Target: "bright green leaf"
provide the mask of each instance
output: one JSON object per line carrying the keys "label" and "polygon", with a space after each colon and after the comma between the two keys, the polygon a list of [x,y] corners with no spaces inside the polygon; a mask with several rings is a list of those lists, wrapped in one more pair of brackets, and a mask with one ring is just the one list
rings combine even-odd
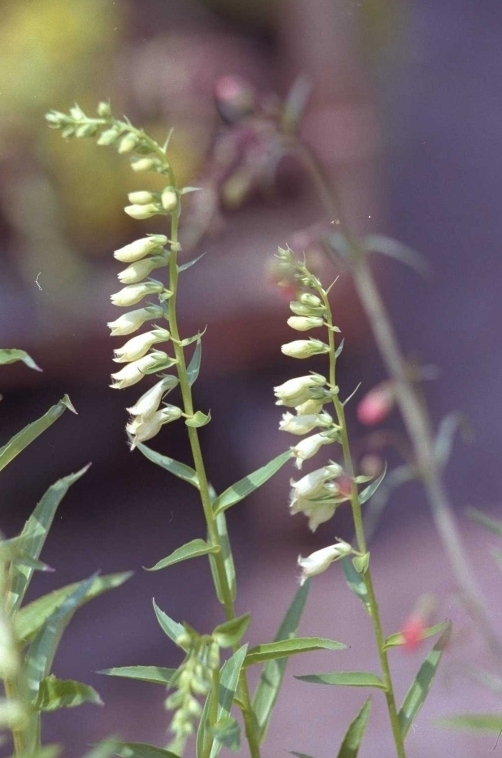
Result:
{"label": "bright green leaf", "polygon": [[94,688],[83,683],[72,680],[62,680],[57,678],[53,675],[49,675],[40,682],[40,686],[33,707],[39,711],[54,711],[59,709],[76,707],[85,703],[90,703],[98,705],[103,705],[101,698]]}
{"label": "bright green leaf", "polygon": [[245,664],[246,667],[274,659],[282,658],[301,653],[325,649],[330,650],[338,650],[347,648],[344,644],[333,640],[316,637],[300,637],[268,643],[251,648],[246,657]]}
{"label": "bright green leaf", "polygon": [[238,644],[245,633],[249,625],[251,617],[249,613],[221,624],[216,627],[213,632],[212,635],[219,647],[232,647]]}
{"label": "bright green leaf", "polygon": [[210,422],[211,418],[211,413],[205,414],[201,411],[197,411],[194,415],[189,418],[185,419],[186,426],[193,428],[198,428],[202,427],[206,425]]}
{"label": "bright green leaf", "polygon": [[[403,645],[406,641],[405,636],[401,633],[396,633],[389,636],[385,641],[383,650],[387,650],[392,647]],[[449,622],[445,621],[431,627],[424,629],[420,635],[420,639],[426,639],[444,630],[448,626]]]}
{"label": "bright green leaf", "polygon": [[309,675],[295,676],[296,679],[311,683],[340,686],[363,687],[372,687],[385,690],[385,684],[378,676],[370,672],[335,672],[337,673],[313,674]]}
{"label": "bright green leaf", "polygon": [[264,466],[255,471],[234,484],[218,496],[213,506],[216,514],[220,513],[232,506],[241,501],[271,478],[291,457],[291,453],[289,450],[281,454]]}
{"label": "bright green leaf", "polygon": [[154,463],[177,477],[199,489],[199,482],[198,477],[194,469],[167,456],[165,456],[149,448],[141,442],[137,447],[142,453],[147,458]]}
{"label": "bright green leaf", "polygon": [[41,434],[48,428],[68,409],[76,413],[68,396],[66,394],[58,403],[50,408],[42,417],[26,426],[26,427],[11,438],[7,444],[0,448],[0,472],[4,468],[19,454]]}
{"label": "bright green leaf", "polygon": [[[262,743],[266,735],[272,712],[278,696],[288,660],[287,658],[276,660],[269,660],[264,667],[253,700],[253,710],[259,729],[260,744]],[[307,580],[303,585],[299,587],[274,639],[275,642],[295,637],[304,609],[310,586],[310,580]]]}
{"label": "bright green leaf", "polygon": [[202,340],[198,339],[195,349],[187,368],[187,376],[190,386],[192,386],[198,377],[200,369],[201,362],[202,344]]}
{"label": "bright green leaf", "polygon": [[343,569],[346,581],[350,589],[361,601],[369,614],[371,615],[371,607],[365,582],[363,576],[357,572],[350,559],[347,557],[341,559]]}
{"label": "bright green leaf", "polygon": [[153,666],[127,666],[105,669],[97,672],[97,673],[110,676],[121,677],[145,682],[168,686],[177,669],[166,668]]}
{"label": "bright green leaf", "polygon": [[451,623],[448,623],[447,627],[443,632],[431,651],[423,663],[409,689],[399,713],[399,722],[403,739],[405,739],[410,727],[415,720],[423,704],[428,693],[439,664],[444,649],[449,639],[451,631]]}
{"label": "bright green leaf", "polygon": [[371,706],[371,701],[369,698],[363,706],[356,717],[351,723],[346,733],[339,751],[337,758],[357,758],[360,746],[369,717]]}
{"label": "bright green leaf", "polygon": [[470,713],[466,714],[460,714],[436,720],[436,724],[441,727],[460,729],[471,731],[482,731],[499,733],[502,729],[502,714],[478,713]]}
{"label": "bright green leaf", "polygon": [[386,474],[387,468],[387,464],[385,463],[384,469],[377,479],[369,485],[359,493],[359,501],[362,505],[369,500],[374,494],[382,482]]}
{"label": "bright green leaf", "polygon": [[160,561],[151,568],[145,568],[149,571],[154,571],[162,569],[180,562],[212,553],[219,552],[219,546],[211,546],[204,540],[197,538],[177,549],[168,556]]}
{"label": "bright green leaf", "polygon": [[156,605],[155,600],[153,600],[153,606],[159,624],[164,632],[175,644],[180,635],[185,634],[185,629],[183,625],[177,622],[172,619]]}
{"label": "bright green leaf", "polygon": [[30,368],[37,371],[43,371],[28,354],[24,350],[16,349],[0,349],[0,365],[11,364],[18,361],[22,361]]}

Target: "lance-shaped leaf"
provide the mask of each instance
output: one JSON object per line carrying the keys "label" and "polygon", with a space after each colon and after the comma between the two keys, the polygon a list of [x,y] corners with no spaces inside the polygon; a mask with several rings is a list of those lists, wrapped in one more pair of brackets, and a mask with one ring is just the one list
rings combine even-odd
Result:
{"label": "lance-shaped leaf", "polygon": [[381,474],[367,487],[360,492],[358,498],[360,503],[363,504],[369,500],[373,495],[376,491],[382,482],[386,474],[387,469],[387,465],[385,462],[384,468]]}
{"label": "lance-shaped leaf", "polygon": [[180,636],[185,634],[185,629],[183,625],[173,620],[164,612],[158,607],[153,599],[153,607],[159,624],[164,632],[171,640],[177,644],[176,641]]}
{"label": "lance-shaped leaf", "polygon": [[296,679],[311,683],[340,686],[363,687],[371,687],[386,690],[384,682],[376,674],[369,672],[336,672],[334,673],[313,674],[307,675],[295,676]]}
{"label": "lance-shaped leaf", "polygon": [[49,675],[40,682],[40,686],[33,707],[38,711],[53,711],[65,708],[71,708],[79,706],[85,703],[90,703],[98,705],[104,705],[99,695],[93,687],[77,681],[71,680],[62,680],[57,678],[53,675]]}
{"label": "lance-shaped leaf", "polygon": [[451,622],[443,632],[431,651],[423,663],[409,689],[399,713],[399,723],[403,739],[405,739],[410,728],[421,708],[429,691],[431,684],[436,672],[444,649],[449,639],[451,631]]}
{"label": "lance-shaped leaf", "polygon": [[32,537],[42,535],[43,531],[42,527],[37,524],[31,532],[6,540],[0,541],[0,560],[14,564],[18,564],[28,566],[34,570],[47,571],[53,571],[51,567],[39,560],[31,556],[28,551]]}
{"label": "lance-shaped leaf", "polygon": [[[259,730],[260,745],[265,738],[272,712],[276,702],[287,665],[288,658],[268,661],[264,667],[253,700],[253,709]],[[303,613],[311,581],[307,580],[297,591],[289,608],[277,632],[274,642],[294,638]]]}
{"label": "lance-shaped leaf", "polygon": [[115,750],[116,754],[122,758],[179,758],[179,756],[172,752],[166,749],[162,749],[145,743],[119,743]]}
{"label": "lance-shaped leaf", "polygon": [[[45,542],[59,504],[71,485],[75,482],[88,470],[89,465],[77,472],[61,479],[50,487],[37,505],[33,513],[27,521],[21,533],[20,538],[25,540],[23,550],[31,559],[37,560]],[[14,564],[12,568],[12,577],[10,591],[7,603],[8,611],[15,611],[21,604],[35,569],[34,566]]]}
{"label": "lance-shaped leaf", "polygon": [[251,617],[249,613],[242,616],[218,625],[213,631],[212,636],[217,643],[219,647],[232,647],[237,645],[246,631],[249,625]]}
{"label": "lance-shaped leaf", "polygon": [[240,728],[236,719],[231,716],[226,715],[217,721],[215,725],[208,730],[217,742],[226,747],[234,752],[238,751],[240,746]]}
{"label": "lance-shaped leaf", "polygon": [[[245,660],[248,646],[244,645],[235,652],[223,665],[220,672],[220,682],[216,723],[221,722],[222,718],[231,716],[231,709],[234,702],[236,692],[238,685],[240,673]],[[221,750],[222,744],[217,739],[213,744],[210,754],[210,758],[216,758]]]}
{"label": "lance-shaped leaf", "polygon": [[371,706],[371,701],[369,698],[363,706],[354,720],[350,724],[338,753],[337,758],[357,758],[360,746],[369,717]]}
{"label": "lance-shaped leaf", "polygon": [[[396,633],[389,636],[385,641],[383,650],[387,650],[392,647],[403,645],[407,642],[404,633]],[[434,626],[426,628],[420,633],[420,640],[425,639],[443,631],[447,628],[449,622],[445,621]]]}
{"label": "lance-shaped leaf", "polygon": [[153,666],[128,666],[126,667],[119,667],[101,670],[96,673],[105,675],[119,677],[157,684],[164,686],[169,686],[172,678],[177,669],[166,668]]}
{"label": "lance-shaped leaf", "polygon": [[502,714],[480,713],[469,713],[467,714],[460,714],[449,717],[438,719],[435,723],[441,727],[460,729],[470,731],[479,731],[500,733],[502,729]]}
{"label": "lance-shaped leaf", "polygon": [[198,377],[200,371],[202,348],[202,341],[200,337],[196,343],[195,349],[191,359],[187,367],[187,376],[190,386],[192,386]]}
{"label": "lance-shaped leaf", "polygon": [[346,581],[350,589],[359,599],[363,604],[369,614],[371,615],[371,607],[367,589],[363,575],[359,573],[353,565],[351,560],[347,557],[341,559],[343,569]]}
{"label": "lance-shaped leaf", "polygon": [[[178,266],[178,272],[180,273],[185,270],[186,270],[195,264],[204,257],[207,253],[203,253],[196,258]],[[185,192],[182,190],[180,194],[186,194],[187,191],[196,191],[200,188],[192,188],[186,187],[188,188],[184,188]]]}
{"label": "lance-shaped leaf", "polygon": [[[225,513],[221,512],[216,517],[215,523],[222,551],[225,571],[227,582],[230,588],[232,600],[235,600],[237,592],[235,568],[227,528]],[[209,561],[214,584],[219,602],[224,604],[225,600],[225,596],[220,583],[220,578],[216,563],[215,557],[209,553]]]}
{"label": "lance-shaped leaf", "polygon": [[[14,627],[17,639],[25,643],[29,641],[42,627],[50,616],[83,582],[76,582],[54,591],[35,600],[19,610],[14,617]],[[81,605],[109,590],[121,586],[126,580],[132,576],[132,571],[119,573],[96,577],[86,592]]]}
{"label": "lance-shaped leaf", "polygon": [[213,505],[216,514],[220,513],[239,502],[261,486],[273,476],[291,457],[291,452],[288,450],[275,458],[267,464],[240,480],[230,487],[217,497]]}
{"label": "lance-shaped leaf", "polygon": [[161,560],[151,568],[147,568],[148,571],[154,571],[162,569],[183,561],[209,554],[219,552],[219,546],[211,546],[204,540],[198,538],[177,549],[167,557]]}
{"label": "lance-shaped leaf", "polygon": [[271,660],[290,656],[302,653],[325,649],[330,650],[338,650],[347,648],[343,643],[328,639],[317,637],[299,637],[297,638],[287,639],[256,646],[250,649],[246,657],[244,665],[246,667]]}
{"label": "lance-shaped leaf", "polygon": [[165,456],[149,448],[141,442],[137,447],[145,457],[154,463],[177,477],[199,489],[199,481],[195,470],[190,467],[167,456]]}
{"label": "lance-shaped leaf", "polygon": [[42,417],[26,426],[26,427],[11,438],[7,444],[0,448],[0,472],[4,468],[19,454],[41,434],[48,428],[68,409],[75,413],[76,412],[68,396],[66,394],[58,403],[50,408]]}
{"label": "lance-shaped leaf", "polygon": [[28,354],[24,350],[16,349],[0,349],[0,365],[11,364],[18,361],[22,361],[30,368],[37,371],[43,371]]}

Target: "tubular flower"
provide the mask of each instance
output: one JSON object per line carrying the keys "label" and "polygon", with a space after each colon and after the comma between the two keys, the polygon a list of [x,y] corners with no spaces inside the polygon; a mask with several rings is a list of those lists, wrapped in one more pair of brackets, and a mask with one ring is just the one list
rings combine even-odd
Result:
{"label": "tubular flower", "polygon": [[286,355],[293,358],[304,359],[317,355],[329,352],[329,347],[320,340],[312,339],[307,340],[296,340],[281,346],[281,352]]}
{"label": "tubular flower", "polygon": [[125,287],[117,293],[111,295],[111,301],[114,305],[122,307],[128,307],[137,303],[148,295],[154,294],[158,294],[163,291],[164,287],[162,283],[158,281],[150,281],[142,283],[129,285]]}
{"label": "tubular flower", "polygon": [[343,473],[343,467],[336,463],[331,463],[323,467],[306,475],[297,481],[290,479],[290,485],[292,488],[292,496],[294,499],[301,498],[310,498],[318,496],[324,488],[327,481],[339,476]]}
{"label": "tubular flower", "polygon": [[171,422],[180,418],[182,414],[181,409],[173,405],[169,405],[164,408],[155,412],[150,416],[145,417],[141,416],[136,416],[126,427],[130,440],[130,447],[132,451],[139,443],[150,439],[157,435],[162,425]]}
{"label": "tubular flower", "polygon": [[122,389],[135,384],[140,381],[143,376],[148,373],[152,373],[162,368],[164,363],[169,359],[166,353],[158,351],[149,354],[124,366],[120,371],[111,375],[114,381],[110,386],[116,389]]}
{"label": "tubular flower", "polygon": [[307,578],[324,572],[332,562],[350,554],[352,550],[351,545],[343,541],[339,541],[338,543],[314,552],[306,558],[298,557],[298,564],[302,570],[302,574],[300,578],[300,584],[303,585]]}
{"label": "tubular flower", "polygon": [[316,531],[319,525],[328,521],[332,518],[338,505],[332,502],[325,503],[308,500],[298,499],[290,509],[291,516],[301,512],[309,519],[308,524],[309,528],[312,532]]}
{"label": "tubular flower", "polygon": [[137,240],[115,251],[114,254],[115,259],[125,263],[131,263],[139,260],[143,258],[147,255],[154,252],[159,252],[168,242],[168,238],[164,235],[152,235],[147,237]]}
{"label": "tubular flower", "polygon": [[298,469],[301,469],[304,461],[314,456],[320,449],[323,445],[332,443],[335,439],[326,433],[321,432],[302,439],[298,444],[291,448],[291,451],[296,459],[295,464]]}
{"label": "tubular flower", "polygon": [[326,412],[309,415],[298,415],[296,416],[289,412],[283,414],[282,419],[279,424],[279,430],[288,432],[292,434],[299,435],[307,434],[317,427],[327,428],[333,425],[333,418]]}
{"label": "tubular flower", "polygon": [[329,400],[329,396],[325,398],[317,400],[318,399],[311,399],[295,407],[298,416],[302,416],[317,415],[322,411],[324,403]]}
{"label": "tubular flower", "polygon": [[274,393],[277,399],[276,404],[291,407],[295,407],[311,399],[311,393],[320,390],[326,383],[326,378],[318,374],[311,374],[309,375],[295,378],[289,380],[278,386],[274,387]]}
{"label": "tubular flower", "polygon": [[131,264],[117,275],[120,282],[124,284],[136,284],[144,279],[155,269],[166,265],[169,258],[167,252],[166,254],[149,257]]}
{"label": "tubular flower", "polygon": [[175,387],[179,382],[178,378],[172,375],[168,375],[158,382],[139,398],[139,400],[131,407],[126,409],[131,415],[146,418],[154,414],[157,410],[164,395]]}
{"label": "tubular flower", "polygon": [[131,362],[143,357],[154,343],[166,341],[170,338],[170,334],[168,330],[158,328],[132,338],[121,348],[114,350],[115,356],[114,361],[120,363]]}
{"label": "tubular flower", "polygon": [[156,204],[150,203],[145,205],[135,204],[130,205],[125,207],[124,209],[127,214],[134,219],[139,220],[144,220],[152,217],[160,213],[163,209]]}
{"label": "tubular flower", "polygon": [[308,331],[309,329],[318,328],[323,326],[324,322],[322,318],[317,316],[296,316],[292,316],[286,320],[290,327],[298,331]]}
{"label": "tubular flower", "polygon": [[148,191],[136,191],[128,194],[128,199],[130,203],[137,205],[146,205],[155,201],[156,199],[152,193]]}
{"label": "tubular flower", "polygon": [[147,306],[147,307],[131,311],[124,314],[114,321],[108,322],[108,326],[111,330],[111,336],[124,336],[136,331],[148,320],[160,318],[164,315],[163,309],[159,306]]}

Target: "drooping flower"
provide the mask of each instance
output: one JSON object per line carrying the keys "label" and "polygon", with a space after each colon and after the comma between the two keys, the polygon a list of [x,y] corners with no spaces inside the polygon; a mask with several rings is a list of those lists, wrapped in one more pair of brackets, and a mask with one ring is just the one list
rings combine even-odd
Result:
{"label": "drooping flower", "polygon": [[307,331],[310,329],[322,327],[324,323],[323,319],[321,317],[313,316],[300,316],[292,316],[287,319],[287,322],[290,327],[298,331]]}
{"label": "drooping flower", "polygon": [[111,330],[111,336],[124,336],[136,331],[148,320],[152,320],[160,318],[164,315],[163,309],[159,306],[151,305],[124,314],[114,321],[108,322],[108,326]]}
{"label": "drooping flower", "polygon": [[132,451],[140,442],[146,441],[157,435],[163,424],[169,423],[180,418],[182,414],[181,409],[173,405],[169,405],[157,411],[150,416],[145,417],[141,416],[135,416],[133,420],[125,426],[130,438],[130,447]]}
{"label": "drooping flower", "polygon": [[320,432],[303,439],[293,447],[291,449],[292,454],[296,459],[295,464],[298,469],[301,469],[304,461],[314,456],[320,449],[323,445],[332,443],[335,439],[326,433]]}
{"label": "drooping flower", "polygon": [[293,499],[300,498],[311,498],[317,496],[325,486],[326,482],[343,474],[343,467],[337,463],[331,462],[331,463],[302,477],[301,479],[296,481],[291,479],[289,484],[292,488],[292,495]]}
{"label": "drooping flower", "polygon": [[170,339],[170,334],[168,330],[162,329],[155,329],[148,332],[136,336],[132,338],[121,348],[114,350],[115,356],[114,361],[120,363],[131,362],[137,360],[146,354],[153,344],[166,341]]}
{"label": "drooping flower", "polygon": [[159,252],[168,241],[168,238],[164,235],[151,235],[133,242],[119,249],[114,252],[114,257],[118,260],[125,263],[131,263],[140,260],[150,253]]}
{"label": "drooping flower", "polygon": [[125,287],[117,293],[113,294],[110,298],[112,303],[117,306],[124,307],[128,307],[136,304],[145,297],[152,294],[158,294],[163,291],[164,286],[161,282],[152,280],[152,281],[129,285]]}
{"label": "drooping flower", "polygon": [[300,584],[303,585],[307,578],[317,575],[324,572],[332,562],[350,554],[352,548],[350,544],[340,540],[338,543],[321,549],[304,558],[300,555],[298,558],[298,564],[302,570],[302,574],[300,578]]}
{"label": "drooping flower", "polygon": [[168,375],[163,378],[142,395],[134,405],[126,409],[131,415],[146,418],[156,412],[164,395],[175,387],[179,382],[178,378],[173,375]]}
{"label": "drooping flower", "polygon": [[326,378],[316,373],[291,379],[278,386],[274,387],[274,393],[277,399],[276,404],[291,407],[295,407],[311,399],[311,393],[314,388],[318,390],[326,384]]}
{"label": "drooping flower", "polygon": [[158,351],[149,354],[137,360],[127,364],[118,372],[111,375],[114,381],[110,386],[116,389],[122,389],[133,385],[140,381],[145,374],[152,373],[163,368],[169,359],[166,353]]}
{"label": "drooping flower", "polygon": [[145,205],[135,204],[129,205],[124,208],[124,210],[128,215],[134,219],[139,220],[144,220],[152,217],[160,213],[163,209],[155,203],[150,203]]}
{"label": "drooping flower", "polygon": [[281,352],[290,357],[300,359],[306,359],[313,356],[329,352],[329,346],[320,340],[312,339],[307,340],[296,340],[281,346]]}
{"label": "drooping flower", "polygon": [[299,435],[307,434],[317,427],[327,428],[333,425],[333,418],[326,412],[308,415],[295,415],[289,412],[283,414],[282,419],[279,424],[279,430],[288,432],[292,434]]}
{"label": "drooping flower", "polygon": [[130,264],[127,268],[122,271],[117,275],[120,282],[124,284],[134,284],[140,282],[148,276],[155,269],[164,266],[168,263],[169,257],[167,253],[164,254],[148,257]]}

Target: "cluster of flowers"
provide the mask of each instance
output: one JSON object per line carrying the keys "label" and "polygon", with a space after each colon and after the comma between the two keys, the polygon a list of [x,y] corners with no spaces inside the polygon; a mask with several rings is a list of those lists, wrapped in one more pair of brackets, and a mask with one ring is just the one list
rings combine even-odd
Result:
{"label": "cluster of flowers", "polygon": [[[154,268],[167,265],[169,254],[164,248],[168,241],[164,235],[152,235],[136,241],[114,252],[114,258],[130,265],[118,275],[119,280],[127,285],[111,297],[112,304],[122,307],[128,307],[136,304],[149,295],[156,294],[162,304],[173,294],[161,283],[154,280],[142,281]],[[127,364],[112,376],[112,388],[120,389],[134,385],[146,375],[160,372],[174,366],[175,360],[164,352],[152,348],[156,344],[170,340],[170,332],[163,328],[156,327],[128,340],[124,346],[115,350],[115,362]],[[162,425],[180,418],[182,414],[181,408],[168,404],[159,410],[162,398],[178,384],[178,379],[172,375],[165,375],[131,407],[127,409],[132,417],[126,428],[132,450],[139,443],[152,438],[158,433]],[[163,305],[148,305],[128,312],[108,324],[112,336],[124,336],[135,332],[147,321],[164,317]]]}

